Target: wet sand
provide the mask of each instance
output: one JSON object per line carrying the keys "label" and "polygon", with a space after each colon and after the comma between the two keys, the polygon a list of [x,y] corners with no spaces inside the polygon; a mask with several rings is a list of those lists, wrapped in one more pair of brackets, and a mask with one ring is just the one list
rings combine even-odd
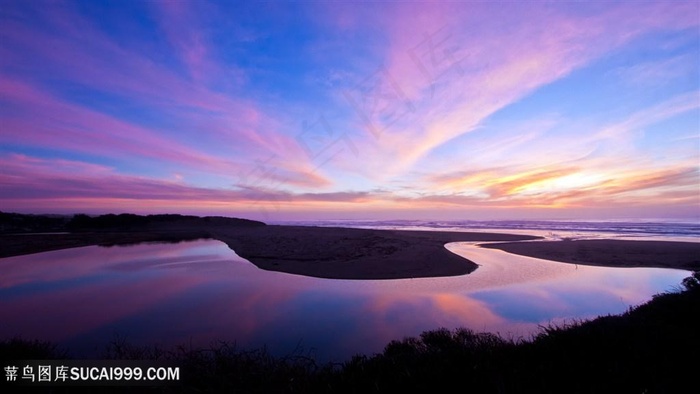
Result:
{"label": "wet sand", "polygon": [[482,245],[482,247],[498,249],[511,253],[531,257],[575,264],[614,267],[638,267],[671,268],[691,270],[700,270],[700,243],[694,242],[650,241],[618,240],[575,240],[573,241],[545,241],[514,243],[505,243]]}
{"label": "wet sand", "polygon": [[[289,226],[232,226],[192,222],[187,224],[163,225],[139,231],[101,232],[57,234],[0,235],[0,258],[67,248],[94,245],[110,245],[160,241],[167,242],[203,238],[212,238],[224,242],[239,255],[262,269],[324,278],[347,279],[393,279],[465,275],[476,269],[478,265],[448,251],[443,245],[452,242],[516,241],[539,238],[533,236],[487,233],[415,231]],[[491,244],[484,247],[497,248],[513,253],[563,262],[618,267],[647,267],[700,269],[700,243],[605,240],[587,241],[533,242]]]}
{"label": "wet sand", "polygon": [[472,262],[450,252],[443,246],[447,243],[463,241],[468,242],[496,240],[512,241],[526,239],[534,239],[538,237],[505,234],[450,232],[411,231],[291,226],[269,226],[252,228],[242,233],[224,228],[212,231],[213,237],[226,243],[238,254],[262,269],[326,278],[347,279],[392,279],[465,275],[479,267]]}
{"label": "wet sand", "polygon": [[409,231],[374,230],[358,229],[291,226],[233,226],[193,223],[185,225],[165,225],[138,232],[103,232],[56,234],[0,235],[0,257],[5,257],[81,246],[126,244],[142,242],[171,241],[205,238],[212,238],[224,242],[240,256],[247,259],[262,269],[325,278],[348,279],[391,279],[464,275],[476,269],[477,265],[448,251],[444,246],[448,242],[467,241],[511,241],[537,238],[519,235],[478,233]]}

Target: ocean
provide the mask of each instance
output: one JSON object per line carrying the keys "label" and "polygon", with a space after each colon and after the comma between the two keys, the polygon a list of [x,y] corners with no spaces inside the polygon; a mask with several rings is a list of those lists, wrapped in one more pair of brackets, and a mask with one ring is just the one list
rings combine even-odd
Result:
{"label": "ocean", "polygon": [[489,232],[497,232],[538,235],[548,239],[556,240],[561,239],[622,239],[661,240],[695,242],[700,242],[700,223],[692,221],[671,220],[620,220],[598,221],[566,220],[507,220],[485,221],[467,220],[451,221],[411,220],[319,220],[315,221],[284,221],[270,222],[270,224],[309,226],[362,228],[399,230]]}

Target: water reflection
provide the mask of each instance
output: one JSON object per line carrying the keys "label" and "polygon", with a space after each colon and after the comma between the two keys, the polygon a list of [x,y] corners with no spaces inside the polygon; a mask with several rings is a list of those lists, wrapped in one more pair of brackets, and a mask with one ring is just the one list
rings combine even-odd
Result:
{"label": "water reflection", "polygon": [[677,285],[688,273],[684,271],[655,269],[618,269],[569,265],[516,256],[497,250],[476,248],[468,244],[450,244],[447,248],[482,265],[470,275],[460,277],[373,281],[330,280],[263,271],[238,256],[221,242],[208,240],[174,244],[150,244],[105,248],[94,246],[0,259],[0,337],[7,338],[17,335],[27,338],[48,339],[65,345],[78,355],[99,356],[105,345],[117,335],[134,344],[206,346],[217,340],[234,341],[243,348],[266,346],[274,354],[285,355],[300,346],[323,360],[343,360],[357,353],[373,354],[390,341],[440,327],[455,328],[460,326],[524,338],[538,330],[538,325],[623,311]]}

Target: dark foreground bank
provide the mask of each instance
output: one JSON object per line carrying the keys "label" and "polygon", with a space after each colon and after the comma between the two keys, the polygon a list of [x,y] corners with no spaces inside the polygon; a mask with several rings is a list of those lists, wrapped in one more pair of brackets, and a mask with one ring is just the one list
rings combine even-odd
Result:
{"label": "dark foreground bank", "polygon": [[[451,392],[455,386],[466,392],[485,393],[669,393],[692,392],[695,387],[700,343],[696,335],[700,330],[700,272],[685,280],[682,289],[657,296],[647,303],[618,316],[607,316],[562,327],[545,327],[533,341],[523,341],[464,330],[450,331],[443,329],[423,333],[419,338],[408,338],[388,344],[383,353],[372,356],[358,356],[341,365],[320,365],[300,354],[281,358],[273,358],[263,350],[244,351],[227,344],[218,344],[209,349],[174,349],[134,348],[122,343],[112,343],[104,357],[120,359],[154,359],[175,361],[182,369],[182,384],[178,386],[142,387],[81,388],[80,392],[157,392],[326,393],[405,392]],[[5,365],[9,360],[28,359],[66,359],[66,351],[47,343],[18,340],[0,342],[0,353]],[[44,392],[75,392],[76,388],[55,387]]]}

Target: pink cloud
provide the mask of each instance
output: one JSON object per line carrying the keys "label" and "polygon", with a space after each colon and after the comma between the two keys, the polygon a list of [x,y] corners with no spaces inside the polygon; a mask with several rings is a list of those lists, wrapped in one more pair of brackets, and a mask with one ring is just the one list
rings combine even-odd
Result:
{"label": "pink cloud", "polygon": [[[196,187],[176,181],[169,181],[117,174],[107,167],[74,161],[41,159],[20,155],[0,156],[0,165],[4,169],[0,176],[0,198],[7,208],[24,209],[51,201],[58,207],[62,205],[75,206],[107,207],[124,205],[124,202],[132,201],[134,205],[142,204],[141,208],[157,207],[159,202],[165,202],[171,207],[179,205],[216,204],[233,207],[248,207],[260,203],[316,202],[351,201],[361,199],[366,193],[293,193],[274,188],[265,188],[265,182],[260,185],[230,189]],[[275,180],[272,186],[297,182],[280,176],[280,180]]]}
{"label": "pink cloud", "polygon": [[[2,119],[3,125],[0,137],[6,143],[22,144],[27,143],[92,153],[97,153],[107,156],[129,158],[136,156],[169,161],[199,168],[210,169],[217,160],[163,137],[152,131],[77,105],[63,102],[27,84],[0,76],[0,98],[21,108],[19,112],[24,116],[6,116]],[[219,160],[220,171],[230,171],[238,168],[232,163]]]}
{"label": "pink cloud", "polygon": [[361,94],[362,83],[347,93],[357,101],[363,96],[379,100],[357,110],[358,126],[364,127],[369,138],[363,143],[376,146],[382,154],[371,155],[371,166],[388,169],[377,176],[380,182],[411,170],[419,160],[452,139],[475,130],[486,119],[497,111],[519,100],[536,89],[563,77],[612,50],[644,34],[658,30],[679,30],[698,25],[695,6],[689,4],[675,5],[647,3],[641,6],[623,3],[589,15],[545,4],[529,4],[525,8],[511,3],[506,7],[477,3],[446,3],[440,4],[402,3],[400,7],[391,8],[387,15],[390,46],[386,50],[386,67],[375,74],[368,72],[367,77],[371,80],[376,75],[375,91]]}
{"label": "pink cloud", "polygon": [[[255,161],[246,163],[246,156],[235,161],[212,156],[163,136],[161,131],[149,129],[73,104],[61,101],[27,84],[0,76],[0,99],[20,108],[17,115],[7,115],[2,120],[3,127],[0,131],[0,141],[21,145],[29,144],[94,154],[126,160],[147,159],[168,162],[176,166],[184,166],[191,170],[204,171],[237,179],[246,174],[255,173],[257,165]],[[274,170],[264,180],[281,187],[291,186],[315,187],[329,184],[328,180],[313,171],[310,166],[295,160],[287,161],[277,157],[270,165],[274,165]],[[294,148],[299,151],[296,141],[285,139],[279,145],[288,145],[284,152],[289,153]],[[257,134],[252,133],[259,142],[264,143]]]}
{"label": "pink cloud", "polygon": [[[282,155],[295,155],[296,160],[303,157],[294,139],[285,135],[280,129],[282,125],[274,121],[275,117],[264,112],[257,103],[243,98],[241,92],[227,92],[215,91],[185,77],[155,59],[142,48],[126,48],[104,35],[96,26],[79,16],[78,12],[67,7],[46,7],[38,10],[47,24],[41,29],[31,29],[15,20],[5,19],[0,33],[7,44],[2,48],[10,55],[1,63],[2,67],[14,80],[26,70],[37,72],[39,64],[52,64],[52,79],[57,76],[103,91],[127,97],[131,101],[150,108],[156,107],[159,111],[181,121],[179,131],[195,139],[202,132],[202,125],[208,141],[218,141],[224,144],[245,144],[245,151],[261,154],[271,152]],[[222,66],[204,56],[208,52],[203,40],[195,40],[190,49],[186,43],[183,56],[189,59],[193,68],[202,68],[195,73],[206,74]],[[206,124],[201,124],[205,114],[208,120]],[[180,38],[172,37],[179,43]]]}
{"label": "pink cloud", "polygon": [[618,168],[603,160],[594,165],[607,169],[593,172],[591,163],[584,167],[556,165],[537,169],[489,168],[481,170],[455,172],[426,178],[422,187],[432,191],[406,194],[400,190],[305,192],[291,192],[278,187],[282,183],[271,178],[232,188],[208,188],[189,185],[180,180],[174,181],[119,175],[109,167],[75,161],[41,159],[24,155],[8,155],[0,158],[0,165],[4,171],[0,175],[0,200],[5,209],[26,211],[31,210],[70,212],[84,211],[95,212],[126,210],[144,213],[168,210],[197,213],[266,211],[331,210],[343,211],[359,208],[370,211],[381,209],[429,209],[443,203],[448,206],[506,208],[536,206],[553,208],[607,206],[651,206],[700,204],[696,191],[698,170],[689,163],[663,168],[631,166],[622,162]]}
{"label": "pink cloud", "polygon": [[[193,82],[198,84],[209,83],[216,80],[219,85],[224,77],[220,64],[214,61],[216,55],[206,36],[205,22],[201,20],[199,9],[214,6],[200,2],[172,1],[169,2],[155,2],[151,4],[153,9],[158,17],[160,26],[171,45],[175,48],[181,60],[186,66]],[[226,65],[228,70],[233,69],[234,65]]]}

